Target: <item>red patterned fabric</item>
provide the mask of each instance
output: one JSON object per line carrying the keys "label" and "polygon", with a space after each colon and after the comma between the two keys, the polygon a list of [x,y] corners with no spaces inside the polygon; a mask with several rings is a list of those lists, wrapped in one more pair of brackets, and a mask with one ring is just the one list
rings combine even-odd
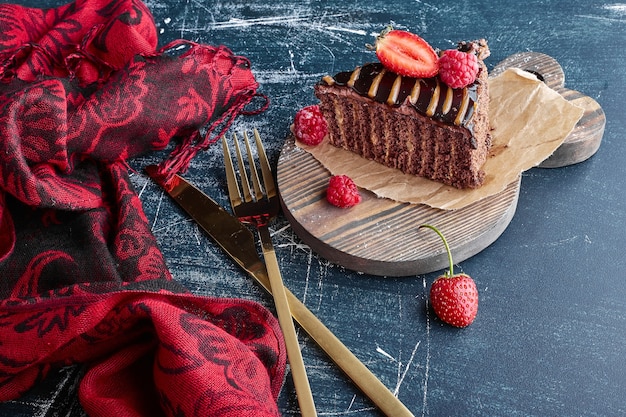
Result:
{"label": "red patterned fabric", "polygon": [[0,402],[17,398],[57,367],[80,363],[87,367],[79,389],[80,400],[89,416],[278,416],[276,400],[283,380],[286,360],[282,336],[275,318],[264,307],[250,301],[194,296],[171,278],[128,175],[126,160],[141,153],[164,148],[173,140],[177,143],[168,159],[159,166],[166,177],[185,170],[191,158],[215,139],[255,96],[257,87],[248,61],[225,48],[182,42],[185,51],[176,57],[169,53],[173,44],[158,51],[156,30],[150,11],[138,0],[88,0],[46,10],[0,4]]}

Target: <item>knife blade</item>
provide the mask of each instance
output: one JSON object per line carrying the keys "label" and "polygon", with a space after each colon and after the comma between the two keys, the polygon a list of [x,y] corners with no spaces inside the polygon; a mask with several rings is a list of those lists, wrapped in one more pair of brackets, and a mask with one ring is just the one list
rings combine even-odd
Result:
{"label": "knife blade", "polygon": [[[241,267],[270,294],[271,288],[265,265],[259,256],[252,232],[243,224],[207,195],[179,175],[175,175],[169,184],[164,184],[157,172],[157,166],[151,165],[145,168],[148,175],[169,194],[188,215]],[[409,409],[349,350],[292,292],[285,288],[292,316],[301,327],[329,357],[384,414],[390,417],[415,417]]]}

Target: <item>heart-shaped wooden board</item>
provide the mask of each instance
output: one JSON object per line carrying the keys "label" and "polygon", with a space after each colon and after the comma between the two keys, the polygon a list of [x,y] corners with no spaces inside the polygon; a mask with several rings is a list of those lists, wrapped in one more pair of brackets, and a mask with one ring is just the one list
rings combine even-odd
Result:
{"label": "heart-shaped wooden board", "polygon": [[547,168],[558,168],[582,162],[596,153],[601,143],[606,123],[605,115],[601,107],[594,99],[579,92],[565,87],[565,74],[560,64],[553,58],[545,54],[534,52],[522,52],[510,56],[496,65],[489,75],[493,77],[498,75],[508,68],[518,68],[534,74],[548,86],[556,91],[569,101],[585,110],[583,115],[573,130],[560,147],[548,158],[541,163],[538,167]]}

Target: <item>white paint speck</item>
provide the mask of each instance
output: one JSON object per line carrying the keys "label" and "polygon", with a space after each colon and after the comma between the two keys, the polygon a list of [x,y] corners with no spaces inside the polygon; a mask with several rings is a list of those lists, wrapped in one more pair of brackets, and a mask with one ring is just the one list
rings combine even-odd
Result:
{"label": "white paint speck", "polygon": [[623,15],[626,15],[626,4],[608,4],[603,6],[603,9],[608,10],[615,13]]}
{"label": "white paint speck", "polygon": [[396,362],[396,359],[384,350],[379,346],[376,347],[376,352],[377,352],[395,362]]}

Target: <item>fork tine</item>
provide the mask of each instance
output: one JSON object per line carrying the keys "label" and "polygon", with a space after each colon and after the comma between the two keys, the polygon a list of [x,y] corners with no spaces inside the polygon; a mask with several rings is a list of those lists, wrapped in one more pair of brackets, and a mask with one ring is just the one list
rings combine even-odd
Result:
{"label": "fork tine", "polygon": [[246,203],[252,201],[251,189],[249,183],[248,177],[246,172],[245,165],[241,151],[237,135],[233,132],[233,141],[234,139],[236,157],[238,162],[239,169],[241,181],[242,182],[241,186],[243,193],[243,199]]}
{"label": "fork tine", "polygon": [[243,202],[241,196],[233,163],[230,152],[225,135],[222,135],[222,141],[223,153],[224,157],[226,174],[228,191],[230,201],[233,208],[239,205]]}
{"label": "fork tine", "polygon": [[266,153],[258,131],[255,127],[254,131],[254,135],[260,162],[262,175],[264,182],[265,189],[266,193],[268,199],[276,196],[277,195],[272,173]]}
{"label": "fork tine", "polygon": [[259,200],[263,197],[263,192],[261,188],[256,165],[252,152],[250,145],[250,141],[246,130],[243,134],[249,163],[251,177],[256,199]]}

